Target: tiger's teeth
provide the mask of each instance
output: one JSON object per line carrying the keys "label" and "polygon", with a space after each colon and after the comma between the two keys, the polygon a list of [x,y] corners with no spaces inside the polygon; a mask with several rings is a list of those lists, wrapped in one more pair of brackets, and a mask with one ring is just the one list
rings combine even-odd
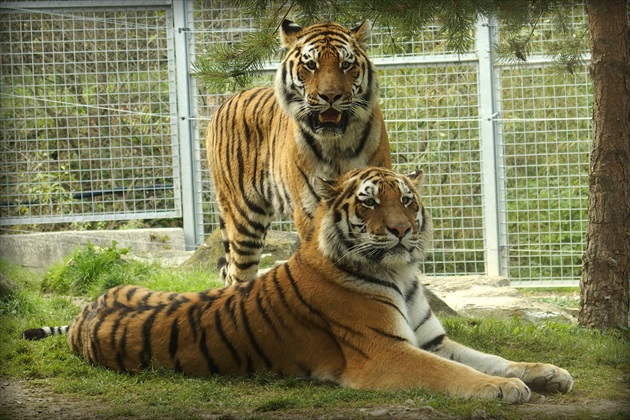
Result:
{"label": "tiger's teeth", "polygon": [[318,119],[319,123],[331,123],[336,124],[338,125],[341,121],[342,117],[341,113],[337,111],[332,109],[329,109],[319,114],[318,115]]}

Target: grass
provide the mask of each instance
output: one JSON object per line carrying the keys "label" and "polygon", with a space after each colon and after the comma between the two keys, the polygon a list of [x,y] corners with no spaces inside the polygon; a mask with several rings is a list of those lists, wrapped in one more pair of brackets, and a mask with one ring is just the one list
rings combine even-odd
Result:
{"label": "grass", "polygon": [[551,304],[558,307],[568,309],[579,309],[580,303],[580,290],[576,287],[561,287],[557,288],[537,288],[521,289],[521,292],[526,296],[532,299],[545,303]]}
{"label": "grass", "polygon": [[[264,373],[245,378],[227,377],[192,378],[157,368],[135,375],[121,374],[89,365],[70,351],[63,336],[35,342],[20,339],[20,331],[33,326],[66,324],[80,311],[77,301],[90,299],[108,284],[100,278],[112,272],[120,272],[124,281],[160,290],[197,290],[220,285],[216,276],[202,272],[178,270],[117,258],[101,272],[94,271],[88,262],[103,266],[97,259],[104,253],[125,254],[114,246],[105,250],[79,251],[86,255],[94,251],[83,263],[77,264],[78,253],[43,277],[5,262],[0,262],[0,271],[15,280],[20,287],[15,293],[0,300],[0,332],[3,344],[0,348],[0,376],[3,382],[20,381],[35,392],[65,401],[97,417],[110,418],[196,418],[211,416],[221,418],[318,417],[335,416],[365,418],[373,411],[384,407],[395,413],[428,407],[441,413],[464,418],[479,417],[481,412],[486,418],[524,418],[523,406],[511,406],[496,402],[468,401],[430,394],[419,389],[391,392],[360,391],[341,388],[331,383],[280,377]],[[451,337],[472,347],[512,359],[553,363],[570,371],[575,378],[575,390],[567,395],[551,395],[533,404],[577,405],[581,408],[576,413],[586,418],[594,414],[591,402],[599,400],[620,401],[627,399],[630,382],[630,338],[622,333],[604,333],[570,325],[551,323],[536,325],[514,320],[509,321],[450,318],[443,321]],[[76,279],[78,269],[73,263],[94,274],[91,285],[61,292],[49,287],[51,283],[68,284],[66,276]],[[15,414],[9,406],[0,418],[11,418]]]}

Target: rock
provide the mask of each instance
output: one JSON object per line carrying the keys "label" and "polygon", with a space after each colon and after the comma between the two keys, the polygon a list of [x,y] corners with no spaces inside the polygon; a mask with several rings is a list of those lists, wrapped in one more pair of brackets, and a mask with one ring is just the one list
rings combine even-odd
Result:
{"label": "rock", "polygon": [[5,274],[0,273],[0,298],[3,298],[9,296],[15,292],[17,290],[17,286],[15,282],[11,279],[4,275]]}
{"label": "rock", "polygon": [[534,323],[546,320],[564,322],[576,322],[575,318],[571,312],[546,303],[536,301],[527,298],[517,289],[509,286],[509,282],[506,278],[500,277],[472,276],[460,276],[456,277],[441,277],[423,278],[422,280],[437,296],[441,298],[451,307],[461,315],[476,318],[491,317],[501,319],[508,319],[517,318]]}
{"label": "rock", "polygon": [[439,317],[449,317],[458,316],[459,314],[444,301],[431,291],[421,282],[421,285],[423,289],[423,292],[434,314]]}
{"label": "rock", "polygon": [[[266,236],[265,245],[261,259],[261,263],[265,265],[272,265],[278,261],[285,260],[289,258],[297,248],[299,241],[298,235],[292,232],[274,231],[269,231]],[[198,248],[181,266],[184,267],[216,271],[216,266],[218,258],[223,257],[225,253],[220,232],[221,231],[217,230],[209,236],[204,245]]]}

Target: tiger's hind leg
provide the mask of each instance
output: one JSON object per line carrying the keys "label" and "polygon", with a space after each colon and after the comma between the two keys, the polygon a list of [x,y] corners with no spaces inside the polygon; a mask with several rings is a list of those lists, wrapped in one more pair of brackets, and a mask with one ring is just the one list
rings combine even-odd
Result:
{"label": "tiger's hind leg", "polygon": [[256,278],[259,264],[264,245],[265,238],[271,221],[271,215],[267,214],[252,215],[246,220],[235,220],[233,212],[221,211],[220,226],[225,255],[217,260],[217,268],[225,285],[229,285],[240,282],[245,282]]}

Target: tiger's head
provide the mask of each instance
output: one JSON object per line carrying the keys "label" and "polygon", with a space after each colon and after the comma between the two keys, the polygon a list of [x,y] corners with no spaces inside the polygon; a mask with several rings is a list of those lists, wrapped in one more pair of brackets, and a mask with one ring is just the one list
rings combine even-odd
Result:
{"label": "tiger's head", "polygon": [[350,171],[334,182],[320,181],[318,192],[322,198],[319,210],[323,212],[318,238],[318,244],[320,251],[337,264],[360,270],[399,272],[410,268],[414,270],[423,259],[432,235],[432,224],[430,216],[423,206],[418,189],[423,175],[421,170],[409,176],[403,176],[384,168],[369,167]]}
{"label": "tiger's head", "polygon": [[365,22],[358,27],[351,30],[332,22],[324,22],[304,28],[288,20],[284,20],[280,28],[282,45],[288,50],[276,74],[275,85],[276,96],[285,112],[296,120],[305,131],[313,136],[332,137],[344,135],[352,127],[363,127],[369,119],[378,98],[378,84],[374,67],[367,57],[364,50],[369,34],[369,23]]}

